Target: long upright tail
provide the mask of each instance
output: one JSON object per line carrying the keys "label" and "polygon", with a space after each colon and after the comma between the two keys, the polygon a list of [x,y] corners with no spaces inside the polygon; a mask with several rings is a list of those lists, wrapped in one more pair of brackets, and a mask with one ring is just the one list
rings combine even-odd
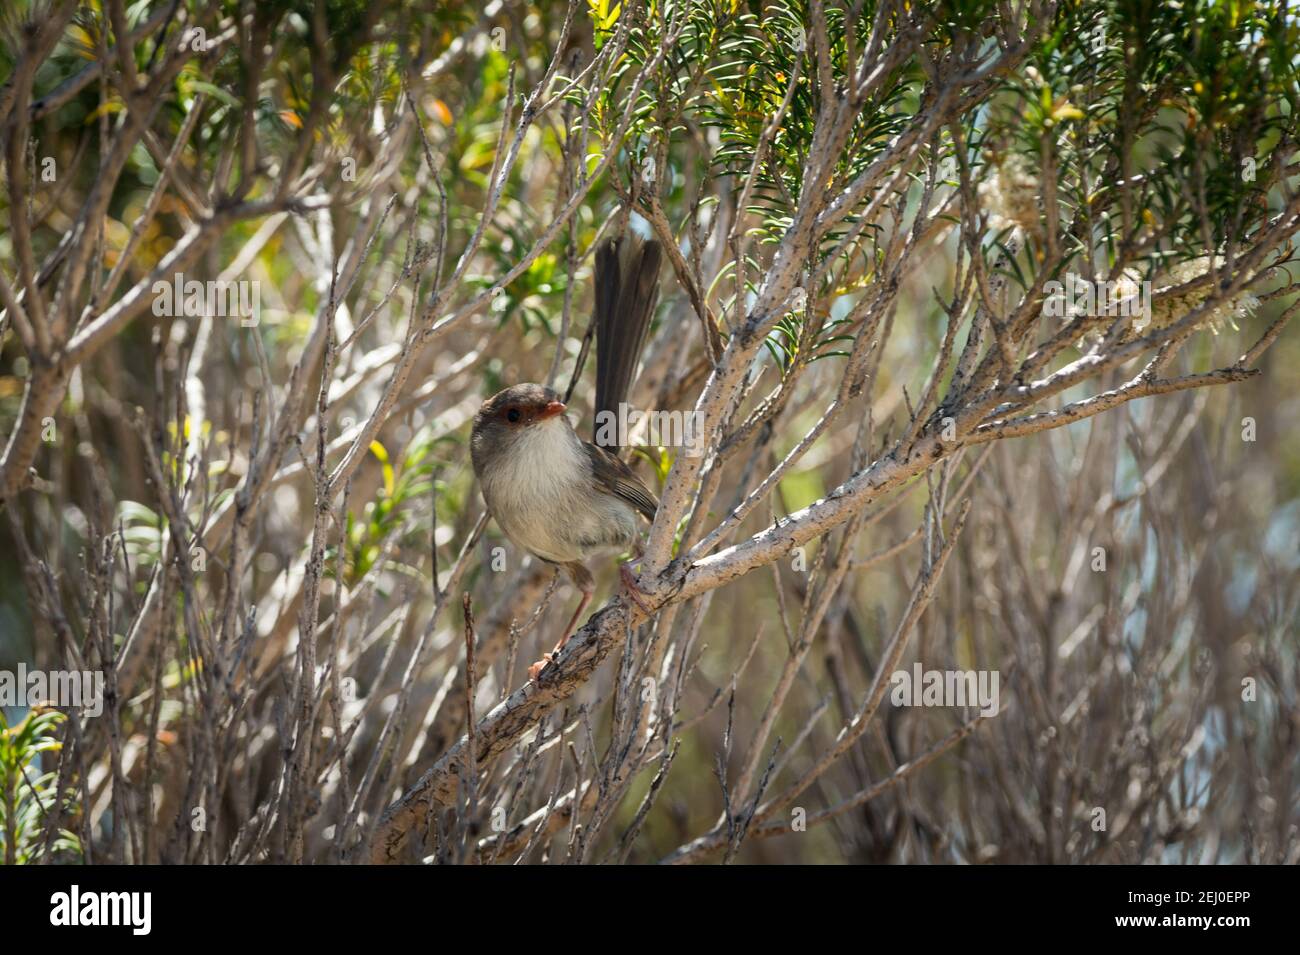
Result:
{"label": "long upright tail", "polygon": [[658,277],[663,251],[656,240],[645,240],[629,233],[624,238],[607,240],[597,249],[595,269],[596,386],[595,412],[609,411],[617,415],[619,405],[626,400],[650,326],[658,296]]}

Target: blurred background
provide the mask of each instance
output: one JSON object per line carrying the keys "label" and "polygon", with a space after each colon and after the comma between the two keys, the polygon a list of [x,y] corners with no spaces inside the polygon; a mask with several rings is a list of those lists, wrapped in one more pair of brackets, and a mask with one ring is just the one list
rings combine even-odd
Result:
{"label": "blurred background", "polygon": [[[684,39],[634,112],[638,123],[559,233],[502,292],[479,300],[545,233],[615,134],[628,85],[564,99],[513,143],[520,102],[551,65],[572,77],[616,34],[619,9],[600,0],[580,5],[568,31],[564,3],[321,4],[214,5],[145,3],[122,7],[141,73],[157,61],[156,31],[201,23],[230,45],[179,68],[110,192],[97,270],[142,283],[204,214],[233,165],[250,201],[272,195],[308,129],[300,195],[328,198],[227,222],[185,275],[205,280],[234,275],[258,284],[261,320],[145,314],[121,328],[72,373],[30,488],[7,502],[0,526],[0,668],[110,667],[114,707],[98,720],[52,719],[35,730],[27,706],[5,707],[6,861],[351,861],[385,806],[465,733],[462,594],[472,595],[479,651],[475,708],[479,716],[525,682],[527,666],[557,639],[577,595],[490,525],[474,538],[482,508],[466,449],[470,420],[483,398],[514,381],[570,382],[591,314],[591,250],[603,234],[654,224],[623,212],[648,156],[656,155],[660,205],[689,255],[692,224],[726,216],[737,191],[728,134],[773,107],[727,84],[762,63],[691,72],[731,28],[775,36],[809,12],[801,5],[700,3],[718,30]],[[1261,375],[1242,383],[1143,399],[1057,431],[972,446],[950,478],[972,502],[971,516],[901,665],[999,671],[1002,712],[972,725],[975,709],[883,706],[863,738],[795,801],[807,816],[843,807],[814,826],[745,840],[733,858],[748,863],[1300,862],[1300,619],[1300,339],[1291,328],[1263,355]],[[612,660],[532,737],[490,768],[464,810],[432,827],[418,855],[445,861],[660,861],[719,823],[724,799],[798,635],[819,544],[733,582],[677,616],[666,664],[679,680],[673,711],[647,726],[655,743],[575,840],[572,808],[531,838],[515,829],[606,759],[619,662]],[[809,770],[858,710],[922,566],[928,483],[923,478],[874,507],[852,541],[853,567],[831,602],[760,754],[772,795]],[[92,78],[57,102],[117,38],[110,9],[82,3],[32,80],[31,167],[52,156],[56,179],[30,182],[31,245],[43,263],[73,228],[125,106],[113,86]],[[902,429],[944,337],[959,240],[954,232],[904,285],[871,386],[737,531],[739,540],[825,495],[853,473],[852,445],[869,408],[877,439]],[[316,647],[305,657],[299,639],[317,503],[312,468],[320,435],[335,465],[385,396],[411,342],[406,330],[474,237],[506,151],[518,148],[493,216],[439,314],[465,313],[416,358],[326,525]],[[689,410],[709,370],[698,319],[679,277],[668,267],[634,405]],[[768,452],[736,455],[721,477],[717,518],[815,424],[845,371],[834,346],[797,381]],[[1218,332],[1200,330],[1176,360],[1181,374],[1230,364],[1283,312],[1276,298]],[[14,430],[32,362],[12,332],[0,341],[0,435]],[[302,769],[284,745],[302,702],[305,659],[314,663],[315,742]],[[5,8],[0,79],[16,68],[25,24],[53,5],[21,1]],[[247,511],[239,500],[283,412],[293,433]],[[922,75],[914,70],[883,103],[882,140],[914,109]],[[656,139],[657,112],[693,83],[709,99]],[[12,197],[0,197],[0,269],[16,275]],[[709,301],[728,309],[723,251],[703,250]],[[633,460],[644,481],[661,488],[672,453],[644,448]],[[784,340],[776,335],[757,368],[764,392],[782,376]],[[589,361],[571,404],[581,434],[589,426],[593,377]],[[359,279],[331,303],[331,264],[356,256]],[[192,110],[200,112],[165,190],[154,189]],[[1128,381],[1133,364],[1064,394],[1072,401]],[[747,221],[780,232],[776,185]],[[595,608],[614,594],[613,561],[599,574]],[[840,319],[859,293],[842,287],[826,314]],[[323,61],[334,69],[328,102],[317,101]],[[646,59],[634,42],[615,80]],[[325,313],[333,312],[333,347],[320,336]],[[247,49],[266,47],[257,73]]]}

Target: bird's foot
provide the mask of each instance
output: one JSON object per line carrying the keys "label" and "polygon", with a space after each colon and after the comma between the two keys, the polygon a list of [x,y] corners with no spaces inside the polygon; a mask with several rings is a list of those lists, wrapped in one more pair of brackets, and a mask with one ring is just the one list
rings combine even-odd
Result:
{"label": "bird's foot", "polygon": [[648,596],[647,592],[640,587],[631,568],[632,562],[621,564],[619,570],[620,578],[629,598],[647,615],[651,615],[653,611],[644,600],[642,596]]}
{"label": "bird's foot", "polygon": [[530,682],[537,682],[543,670],[549,665],[556,663],[557,651],[553,651],[544,655],[542,659],[531,664],[528,670],[528,674]]}

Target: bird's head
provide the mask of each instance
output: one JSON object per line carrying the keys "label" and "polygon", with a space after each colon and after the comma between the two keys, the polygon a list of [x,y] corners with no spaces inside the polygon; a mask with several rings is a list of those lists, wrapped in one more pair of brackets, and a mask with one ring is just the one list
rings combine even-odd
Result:
{"label": "bird's head", "polygon": [[567,408],[556,391],[538,384],[524,383],[503,390],[485,401],[476,416],[476,425],[494,423],[507,430],[520,430],[534,426],[562,415]]}
{"label": "bird's head", "polygon": [[562,417],[567,407],[554,390],[539,384],[523,383],[504,389],[483,402],[474,419],[471,442],[471,451],[478,465],[486,457],[490,457],[501,449],[513,446],[516,440],[535,429],[549,425],[567,426]]}

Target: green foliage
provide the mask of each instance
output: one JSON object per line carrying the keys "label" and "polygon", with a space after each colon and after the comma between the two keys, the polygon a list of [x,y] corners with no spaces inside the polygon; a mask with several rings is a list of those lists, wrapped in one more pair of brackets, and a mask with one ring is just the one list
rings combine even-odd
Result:
{"label": "green foliage", "polygon": [[[548,252],[540,254],[525,271],[493,298],[490,308],[501,326],[518,319],[524,331],[540,327],[553,336],[555,332],[562,306],[564,290],[568,284],[568,276],[561,256]],[[521,230],[508,230],[507,240],[487,243],[484,251],[498,265],[497,274],[508,270],[514,262],[515,249],[530,247],[534,237],[522,235]],[[471,279],[471,284],[485,290],[495,283],[496,275],[488,274]]]}
{"label": "green foliage", "polygon": [[[834,335],[835,329],[845,325],[846,319],[838,319],[827,322],[823,327],[813,329],[806,326],[807,317],[802,310],[787,315],[780,320],[773,331],[763,343],[784,375],[791,369],[795,362],[802,359],[811,362],[835,356],[846,356],[847,352],[835,348],[835,343],[854,340],[852,335]],[[805,346],[804,338],[810,334],[814,337],[812,343]],[[809,354],[805,357],[802,353],[805,347]]]}
{"label": "green foliage", "polygon": [[[1062,4],[1048,36],[1032,51],[1025,68],[1007,77],[987,114],[987,129],[994,151],[1025,156],[1034,168],[1053,162],[1064,218],[1092,219],[1088,228],[1062,237],[1073,255],[1090,256],[1097,244],[1104,248],[1109,263],[1144,261],[1146,274],[1242,239],[1260,224],[1267,205],[1265,168],[1279,142],[1294,142],[1296,136],[1297,56],[1300,52],[1300,28],[1280,5],[1243,2],[1175,2],[1158,4],[1119,0]],[[1030,254],[1017,280],[1032,283],[1038,255]]]}
{"label": "green foliage", "polygon": [[[58,801],[56,772],[41,769],[41,753],[57,753],[62,745],[56,734],[57,727],[67,718],[58,711],[37,707],[11,728],[0,708],[0,860],[7,864],[27,864],[43,858],[47,855],[43,839],[46,815]],[[80,857],[80,841],[73,832],[63,829],[51,842],[48,854],[66,857]],[[75,808],[75,792],[69,789],[64,795],[65,811]]]}
{"label": "green foliage", "polygon": [[116,526],[120,528],[128,557],[141,567],[150,567],[156,564],[161,554],[163,539],[166,532],[166,521],[162,516],[141,503],[127,500],[119,503]]}
{"label": "green foliage", "polygon": [[[366,504],[359,519],[349,510],[346,526],[343,569],[346,582],[351,587],[363,580],[383,557],[386,546],[394,542],[416,543],[422,537],[426,537],[430,514],[420,506],[432,494],[451,513],[460,513],[464,504],[446,482],[436,477],[458,450],[458,442],[451,436],[434,437],[432,427],[425,427],[414,437],[398,465],[391,461],[388,450],[377,440],[371,443],[370,452],[381,465],[382,485],[373,500]],[[332,578],[338,577],[338,548],[332,547],[327,550],[326,575]],[[385,568],[407,575],[418,576],[419,568],[389,559]],[[452,446],[445,458],[436,453],[440,445]]]}

